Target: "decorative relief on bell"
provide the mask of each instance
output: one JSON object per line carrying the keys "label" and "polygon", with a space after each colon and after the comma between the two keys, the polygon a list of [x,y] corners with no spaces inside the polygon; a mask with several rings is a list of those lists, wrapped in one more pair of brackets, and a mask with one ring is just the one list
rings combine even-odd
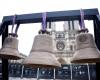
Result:
{"label": "decorative relief on bell", "polygon": [[79,41],[82,42],[86,42],[87,38],[88,39],[86,35],[82,35],[79,37]]}

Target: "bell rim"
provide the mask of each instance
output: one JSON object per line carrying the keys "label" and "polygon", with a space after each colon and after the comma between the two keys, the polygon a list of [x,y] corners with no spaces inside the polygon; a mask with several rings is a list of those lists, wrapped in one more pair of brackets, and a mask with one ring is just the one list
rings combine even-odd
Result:
{"label": "bell rim", "polygon": [[[93,63],[100,62],[100,53],[98,49],[94,48],[83,48],[85,49],[76,50],[73,56],[74,57],[72,57],[70,62],[73,63]],[[90,52],[84,52],[86,51],[92,51]],[[81,53],[80,54],[80,52],[81,52]],[[87,56],[87,54],[88,54],[88,55]],[[83,55],[83,56],[82,57],[82,55]],[[85,57],[85,55],[86,55],[86,56]],[[98,62],[98,60],[99,60],[99,61]]]}
{"label": "bell rim", "polygon": [[43,67],[48,68],[54,68],[61,67],[61,65],[58,66],[54,65],[56,66],[52,65],[54,66],[50,65],[38,64],[24,64],[22,63],[24,66],[32,68],[38,68],[36,67],[40,68],[38,67],[43,68]]}
{"label": "bell rim", "polygon": [[72,60],[71,63],[81,63],[79,64],[84,63],[95,63],[100,62],[100,58],[91,58],[93,59],[89,58],[87,59],[76,60]]}
{"label": "bell rim", "polygon": [[[29,64],[29,65],[33,65],[34,66],[34,65],[41,65],[42,68],[42,65],[46,67],[45,65],[51,66],[50,67],[54,67],[55,66],[56,67],[57,66],[57,67],[61,67],[61,64],[55,59],[55,55],[49,52],[31,52],[30,54],[33,54],[26,57],[25,59],[23,60],[22,64],[27,65]],[[49,54],[49,56],[51,56],[53,58],[54,61],[51,61],[51,59],[50,58],[46,58],[46,60],[45,60],[46,62],[44,62],[43,64],[41,60],[43,60],[43,57],[46,57]],[[44,54],[45,55],[46,54],[46,56],[43,56],[42,58],[40,56],[36,58],[36,57],[34,57],[36,54]],[[36,59],[36,60],[39,60],[36,62],[36,61],[32,61]],[[33,60],[30,60],[30,59],[33,59]],[[47,63],[48,61],[49,63]],[[37,62],[39,62],[37,63]],[[34,54],[35,54],[35,55]],[[33,57],[32,56],[33,56]],[[50,61],[51,61],[51,62]],[[40,63],[41,62],[41,63]]]}
{"label": "bell rim", "polygon": [[21,59],[21,57],[19,56],[20,57],[12,55],[2,54],[0,52],[0,58],[3,59],[16,60]]}
{"label": "bell rim", "polygon": [[[8,59],[15,60],[22,59],[22,57],[20,55],[19,51],[15,50],[13,50],[10,52],[2,51],[2,48],[0,51],[0,58],[4,59]],[[10,48],[10,50],[11,50],[11,49]],[[13,55],[14,54],[16,55]]]}

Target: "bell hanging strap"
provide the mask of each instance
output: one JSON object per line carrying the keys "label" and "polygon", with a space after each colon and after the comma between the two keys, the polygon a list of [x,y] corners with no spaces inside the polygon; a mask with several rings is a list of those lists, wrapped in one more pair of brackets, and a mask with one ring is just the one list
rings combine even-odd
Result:
{"label": "bell hanging strap", "polygon": [[42,31],[46,31],[46,12],[45,12],[43,13],[42,14]]}
{"label": "bell hanging strap", "polygon": [[85,29],[84,17],[84,12],[81,8],[80,10],[81,20],[80,25],[80,29]]}
{"label": "bell hanging strap", "polygon": [[14,36],[12,37],[17,37],[17,32],[20,24],[18,23],[16,27],[15,32],[13,32],[13,29],[16,22],[17,15],[15,14],[13,17],[12,25],[12,29],[10,34],[8,34]]}
{"label": "bell hanging strap", "polygon": [[20,24],[21,23],[18,23],[15,30],[15,34],[17,34]]}
{"label": "bell hanging strap", "polygon": [[13,30],[16,19],[16,14],[13,16],[12,27],[11,33],[13,33]]}
{"label": "bell hanging strap", "polygon": [[80,27],[81,30],[78,31],[79,33],[84,32],[88,32],[88,30],[85,26],[84,19],[84,12],[81,8],[80,10],[81,20],[79,21]]}

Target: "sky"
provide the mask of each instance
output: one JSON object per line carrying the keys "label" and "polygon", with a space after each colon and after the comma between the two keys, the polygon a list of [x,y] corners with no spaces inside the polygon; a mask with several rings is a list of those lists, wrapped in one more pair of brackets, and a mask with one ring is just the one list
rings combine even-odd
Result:
{"label": "sky", "polygon": [[[5,16],[17,14],[19,15],[20,14],[26,14],[31,13],[46,12],[57,11],[72,10],[81,9],[81,8],[83,9],[98,8],[99,12],[100,10],[100,0],[0,0],[0,24],[2,21],[3,16]],[[19,26],[23,26],[25,27],[20,27],[18,31],[19,47],[19,51],[24,54],[29,55],[29,53],[31,49],[33,43],[34,37],[34,36],[38,34],[39,33],[37,33],[41,26],[41,24],[34,23],[36,24],[29,24],[21,25]],[[93,31],[91,27],[90,30],[91,33]]]}
{"label": "sky", "polygon": [[98,0],[58,0],[60,1],[56,0],[0,0],[0,18],[2,21],[2,17],[6,15],[21,14],[34,13],[41,12],[56,11],[67,10],[71,10],[83,8],[83,9],[94,8],[98,8],[100,11],[100,7],[99,5],[100,1]]}

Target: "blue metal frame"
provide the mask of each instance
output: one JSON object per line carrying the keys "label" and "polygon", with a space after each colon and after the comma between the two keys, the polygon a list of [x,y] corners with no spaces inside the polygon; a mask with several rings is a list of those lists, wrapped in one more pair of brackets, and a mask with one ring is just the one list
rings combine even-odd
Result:
{"label": "blue metal frame", "polygon": [[[70,10],[68,11],[63,11],[49,12],[45,13],[47,14],[47,20],[48,22],[53,21],[60,21],[71,20],[75,20],[80,19],[80,10]],[[28,23],[33,23],[42,22],[42,13],[34,13],[32,14],[27,14],[21,15],[17,15],[17,21],[21,23],[21,24],[25,23],[23,24]],[[85,19],[89,20],[93,19],[93,17],[91,17],[99,14],[98,9],[94,8],[96,9],[83,9],[84,11]],[[8,22],[8,25],[12,24],[12,22],[13,16],[4,16],[3,21],[4,22]]]}
{"label": "blue metal frame", "polygon": [[[80,10],[71,10],[67,11],[61,11],[51,12],[47,12],[47,22],[57,21],[61,21],[74,20],[80,20]],[[14,23],[19,24],[34,23],[42,22],[42,13],[34,13],[32,14],[27,14],[17,15],[16,22]],[[97,15],[99,15],[98,9],[96,8],[92,9],[83,9],[84,11],[84,19],[87,20],[94,20],[94,17]],[[12,25],[13,15],[11,16],[4,16],[2,21],[2,25],[0,27],[0,36],[4,30],[6,24],[6,27],[8,25]]]}

